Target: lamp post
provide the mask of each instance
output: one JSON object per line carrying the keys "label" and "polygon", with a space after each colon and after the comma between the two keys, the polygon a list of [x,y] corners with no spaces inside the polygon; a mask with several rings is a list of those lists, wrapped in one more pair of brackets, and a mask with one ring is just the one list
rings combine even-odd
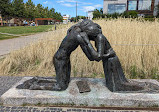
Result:
{"label": "lamp post", "polygon": [[77,21],[77,0],[76,2],[76,23]]}

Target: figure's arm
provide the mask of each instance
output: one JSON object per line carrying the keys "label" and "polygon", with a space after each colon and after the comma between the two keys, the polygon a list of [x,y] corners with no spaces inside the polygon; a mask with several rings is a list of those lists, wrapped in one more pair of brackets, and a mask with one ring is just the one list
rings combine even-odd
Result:
{"label": "figure's arm", "polygon": [[105,47],[105,38],[102,34],[98,34],[96,38],[95,39],[95,45],[97,49],[98,54],[101,58],[103,56]]}
{"label": "figure's arm", "polygon": [[86,55],[90,61],[95,61],[93,60],[97,61],[100,61],[100,56],[96,50],[95,50],[90,42],[90,41],[86,33],[85,32],[82,32],[78,35],[77,39],[78,37],[78,41],[83,51]]}
{"label": "figure's arm", "polygon": [[[102,58],[108,58],[112,57],[116,55],[114,51],[107,40],[106,41],[106,37],[102,34],[98,34],[98,35],[95,40],[95,44],[96,44],[97,51]],[[105,54],[104,50],[107,49],[106,53]]]}

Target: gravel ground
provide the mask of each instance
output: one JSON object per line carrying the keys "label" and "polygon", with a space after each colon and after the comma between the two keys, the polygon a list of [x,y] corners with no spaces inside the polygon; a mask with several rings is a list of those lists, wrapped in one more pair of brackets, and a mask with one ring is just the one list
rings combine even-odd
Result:
{"label": "gravel ground", "polygon": [[0,79],[0,96],[13,86],[13,85],[18,82],[23,78],[21,77],[6,76],[1,76]]}

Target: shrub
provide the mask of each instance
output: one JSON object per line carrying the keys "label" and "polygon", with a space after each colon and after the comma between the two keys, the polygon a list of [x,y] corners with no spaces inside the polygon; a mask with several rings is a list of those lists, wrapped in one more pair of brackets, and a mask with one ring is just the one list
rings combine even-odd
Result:
{"label": "shrub", "polygon": [[138,12],[134,11],[125,11],[122,15],[123,17],[128,18],[137,18],[138,16]]}

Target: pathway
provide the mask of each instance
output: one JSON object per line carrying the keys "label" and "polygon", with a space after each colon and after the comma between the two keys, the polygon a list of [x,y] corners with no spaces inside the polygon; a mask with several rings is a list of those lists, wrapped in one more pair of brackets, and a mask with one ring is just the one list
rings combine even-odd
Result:
{"label": "pathway", "polygon": [[14,50],[17,50],[21,48],[26,46],[27,45],[31,43],[39,40],[43,38],[41,37],[43,37],[49,33],[50,32],[43,32],[36,34],[27,36],[23,36],[18,38],[9,39],[5,40],[1,40],[0,43],[0,56],[6,55],[7,54]]}

